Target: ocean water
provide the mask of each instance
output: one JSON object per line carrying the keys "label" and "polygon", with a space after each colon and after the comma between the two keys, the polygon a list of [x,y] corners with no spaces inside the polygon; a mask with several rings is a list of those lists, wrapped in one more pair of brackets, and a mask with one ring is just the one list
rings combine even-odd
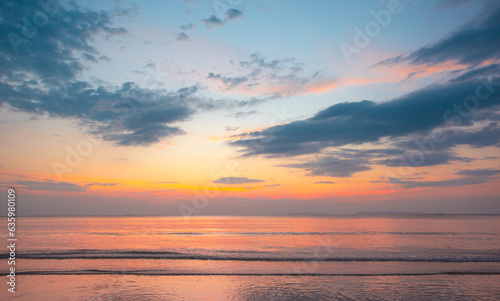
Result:
{"label": "ocean water", "polygon": [[[8,293],[5,280],[0,287],[0,300],[27,300],[500,300],[500,216],[442,215],[396,215],[390,216],[278,217],[192,217],[188,220],[177,217],[21,217],[17,222],[16,294]],[[1,273],[8,275],[7,252],[1,254]]]}

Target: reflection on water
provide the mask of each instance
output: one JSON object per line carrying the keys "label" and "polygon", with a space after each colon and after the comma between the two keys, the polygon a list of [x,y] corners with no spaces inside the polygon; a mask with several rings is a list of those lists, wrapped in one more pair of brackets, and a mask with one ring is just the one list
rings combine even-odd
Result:
{"label": "reflection on water", "polygon": [[500,275],[495,275],[395,276],[360,277],[356,276],[304,276],[300,277],[284,276],[141,276],[120,275],[22,276],[20,280],[20,293],[15,295],[17,300],[212,300],[494,300],[500,296]]}
{"label": "reflection on water", "polygon": [[[500,216],[340,216],[333,217],[194,217],[187,223],[180,217],[70,217],[20,218],[18,231],[17,290],[14,300],[472,300],[493,300],[500,295]],[[0,283],[1,298],[7,290],[5,281]],[[0,266],[0,272],[7,274],[7,268]]]}

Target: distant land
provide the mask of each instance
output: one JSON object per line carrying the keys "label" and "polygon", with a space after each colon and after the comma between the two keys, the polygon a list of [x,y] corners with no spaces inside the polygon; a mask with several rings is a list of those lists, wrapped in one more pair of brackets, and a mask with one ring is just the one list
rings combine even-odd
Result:
{"label": "distant land", "polygon": [[[405,212],[399,211],[389,210],[387,211],[379,211],[375,212],[371,211],[360,211],[353,214],[355,215],[442,215],[445,213],[435,213],[413,212]],[[301,213],[291,213],[287,215],[292,216],[330,216],[339,215],[339,214],[320,213],[316,212],[303,212]],[[342,214],[340,215],[345,215],[346,214]]]}
{"label": "distant land", "polygon": [[420,215],[433,214],[437,214],[441,215],[444,213],[434,213],[414,212],[406,212],[390,210],[388,211],[379,211],[375,212],[371,211],[360,211],[355,213],[355,215],[401,215]]}

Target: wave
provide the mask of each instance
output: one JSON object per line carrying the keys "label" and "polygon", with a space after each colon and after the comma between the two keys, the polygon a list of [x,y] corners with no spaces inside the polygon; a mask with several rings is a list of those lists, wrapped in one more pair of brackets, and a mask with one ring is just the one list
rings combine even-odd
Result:
{"label": "wave", "polygon": [[[456,235],[462,235],[466,236],[471,235],[479,235],[494,236],[498,235],[497,233],[479,232],[398,232],[390,231],[386,232],[370,231],[366,231],[364,232],[158,232],[154,233],[118,232],[92,232],[72,233],[72,235],[86,235],[109,236],[125,236],[144,235],[153,236],[157,235],[159,236],[163,235],[172,236],[244,236],[290,236],[313,235],[354,235],[358,236],[367,235],[422,235],[426,236],[449,235],[451,236]],[[36,234],[40,236],[44,234]]]}
{"label": "wave", "polygon": [[[255,261],[309,261],[352,262],[389,262],[393,261],[406,262],[500,262],[500,257],[486,256],[459,256],[455,255],[443,256],[429,255],[373,256],[300,256],[285,256],[281,254],[273,255],[269,253],[252,252],[248,251],[234,252],[226,251],[231,255],[224,254],[220,255],[196,254],[174,252],[156,251],[130,251],[108,250],[90,250],[84,249],[64,252],[32,253],[19,253],[15,256],[20,259],[57,259],[61,260],[66,259],[147,259],[184,260],[208,260]],[[0,258],[8,258],[9,254],[0,254]]]}
{"label": "wave", "polygon": [[437,272],[406,272],[370,273],[295,273],[291,272],[287,273],[280,272],[262,273],[219,273],[175,272],[169,272],[153,270],[131,271],[101,270],[73,270],[71,271],[26,271],[15,273],[18,275],[131,275],[170,276],[355,276],[359,277],[366,276],[419,276],[442,275],[500,275],[500,272],[488,271],[459,271]]}

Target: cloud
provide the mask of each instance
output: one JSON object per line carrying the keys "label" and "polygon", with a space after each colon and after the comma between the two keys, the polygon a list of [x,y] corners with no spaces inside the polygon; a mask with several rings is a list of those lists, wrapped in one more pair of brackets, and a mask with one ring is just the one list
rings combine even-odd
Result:
{"label": "cloud", "polygon": [[225,11],[223,15],[219,13],[219,16],[213,15],[206,19],[200,19],[199,21],[200,23],[204,23],[207,29],[213,29],[213,28],[222,26],[227,22],[235,21],[235,20],[243,18],[243,12],[237,9],[233,8],[230,8]]}
{"label": "cloud", "polygon": [[315,182],[315,184],[336,184],[336,182],[328,181],[318,181],[320,182]]}
{"label": "cloud", "polygon": [[[450,151],[442,152],[434,152],[426,155],[421,152],[415,152],[409,151],[401,157],[380,160],[373,163],[385,165],[389,167],[408,166],[419,167],[440,165],[450,163],[454,161],[471,162],[471,159],[459,157],[455,155]],[[412,163],[418,160],[422,160],[417,162],[420,164]],[[409,158],[418,158],[411,160]]]}
{"label": "cloud", "polygon": [[[496,64],[486,61],[478,68],[469,68],[454,73],[454,77],[444,82],[428,86],[394,99],[378,103],[367,100],[334,104],[309,118],[234,136],[226,143],[240,149],[244,156],[263,155],[267,157],[284,157],[317,154],[316,160],[307,159],[301,163],[286,164],[280,166],[307,170],[309,176],[349,177],[359,172],[370,170],[373,165],[384,165],[389,167],[404,166],[420,167],[447,164],[455,161],[469,163],[476,159],[458,156],[451,148],[461,145],[467,145],[473,147],[500,146],[500,128],[497,121],[500,116],[500,69]],[[455,185],[465,180],[454,178],[451,182],[435,183],[437,185]],[[432,183],[405,181],[407,187],[418,185],[435,185]],[[271,63],[255,58],[252,64],[265,66]],[[361,145],[372,150],[348,150],[347,146],[355,147]],[[381,152],[377,145],[387,144],[393,147]],[[411,158],[424,157],[416,165]],[[475,178],[473,182],[488,180]],[[338,148],[336,152],[330,152],[334,148]],[[275,69],[278,64],[271,64]]]}
{"label": "cloud", "polygon": [[220,88],[225,91],[235,91],[244,94],[251,94],[280,93],[281,95],[288,96],[306,93],[322,93],[331,89],[338,85],[338,81],[322,77],[320,70],[306,75],[303,69],[304,64],[297,61],[293,58],[274,59],[270,60],[257,53],[252,53],[248,59],[239,61],[229,61],[237,67],[234,72],[226,74],[216,73],[208,73],[207,79],[220,82],[222,84]]}
{"label": "cloud", "polygon": [[368,165],[368,161],[365,161],[357,159],[343,159],[338,157],[332,156],[325,156],[308,162],[291,164],[282,165],[283,167],[304,169],[308,172],[307,176],[326,176],[343,178],[345,177],[349,177],[358,172],[367,171],[371,169]]}
{"label": "cloud", "polygon": [[485,178],[461,178],[459,179],[453,179],[438,181],[402,181],[392,184],[402,184],[406,188],[430,187],[446,187],[457,186],[474,185],[486,183],[491,181],[491,179]]}
{"label": "cloud", "polygon": [[115,183],[104,183],[94,182],[90,182],[92,183],[85,184],[84,187],[97,186],[102,186],[109,187],[116,186],[119,184]]}
{"label": "cloud", "polygon": [[235,131],[241,127],[231,126],[226,126],[225,129],[227,131]]}
{"label": "cloud", "polygon": [[227,77],[223,76],[220,74],[209,73],[207,77],[207,79],[215,79],[219,80],[227,86],[226,89],[229,90],[247,81],[247,77]]}
{"label": "cloud", "polygon": [[259,111],[255,110],[250,110],[252,111],[239,111],[231,114],[225,115],[228,117],[240,118],[244,118],[252,115],[259,114],[260,114]]}
{"label": "cloud", "polygon": [[[154,90],[144,89],[132,83],[125,83],[118,87],[95,86],[89,82],[75,80],[85,67],[82,62],[81,58],[98,63],[99,52],[92,46],[92,42],[100,33],[107,37],[127,33],[126,29],[113,26],[113,17],[131,14],[125,10],[95,12],[73,5],[59,6],[59,12],[52,15],[46,26],[39,28],[27,43],[11,44],[7,38],[0,42],[0,105],[7,105],[9,108],[38,115],[47,114],[52,117],[75,119],[88,128],[92,134],[121,146],[148,145],[158,142],[165,138],[183,134],[183,130],[172,124],[187,119],[195,113],[195,107],[202,101],[193,95],[198,91],[196,86],[183,88],[176,91]],[[19,25],[16,18],[33,15],[42,9],[30,1],[1,1],[0,6],[0,33],[22,35],[26,30]]]}
{"label": "cloud", "polygon": [[0,32],[4,38],[0,44],[0,75],[11,81],[16,81],[27,78],[33,75],[45,82],[57,83],[62,79],[66,80],[75,78],[85,67],[79,59],[80,55],[97,63],[95,58],[99,53],[90,41],[96,36],[102,34],[108,37],[128,33],[125,28],[113,26],[112,18],[116,15],[123,15],[130,12],[124,10],[118,11],[91,11],[82,9],[73,3],[67,6],[57,5],[55,11],[48,11],[49,19],[46,25],[40,28],[30,27],[24,27],[19,20],[23,17],[30,17],[43,10],[40,6],[35,4],[31,1],[15,0],[0,1]]}
{"label": "cloud", "polygon": [[500,72],[500,65],[498,64],[492,64],[490,65],[485,67],[479,68],[468,69],[460,75],[452,79],[452,82],[458,82],[467,81],[475,79],[481,79],[494,76],[499,74]]}
{"label": "cloud", "polygon": [[229,9],[224,13],[225,19],[225,20],[232,21],[243,17],[243,13],[239,10],[232,8],[230,9]]}
{"label": "cloud", "polygon": [[104,55],[102,56],[101,57],[100,55],[99,60],[107,62],[111,62],[111,60],[108,56]]}
{"label": "cloud", "polygon": [[[476,65],[487,60],[496,60],[500,59],[500,40],[497,33],[500,32],[500,4],[496,1],[489,1],[483,12],[471,22],[434,44],[423,47],[406,55],[397,56],[380,63],[383,64],[397,64],[405,62],[415,65],[428,64],[436,64],[451,61],[455,61],[462,64]],[[460,4],[466,1],[441,1],[440,5]]]}
{"label": "cloud", "polygon": [[12,108],[26,112],[36,114],[49,113],[52,117],[67,118],[76,118],[91,129],[91,133],[107,141],[111,141],[121,146],[148,145],[158,142],[164,138],[184,134],[183,130],[169,124],[185,120],[196,111],[189,106],[189,99],[195,103],[199,101],[194,95],[197,91],[197,87],[184,88],[170,92],[145,90],[131,83],[125,83],[119,88],[111,91],[104,87],[92,88],[87,82],[75,82],[61,85],[44,90],[38,88],[36,84],[25,84],[16,87],[6,84],[0,84],[1,96],[0,103],[6,103]]}
{"label": "cloud", "polygon": [[200,23],[204,23],[207,29],[211,29],[213,28],[222,26],[224,23],[223,21],[218,18],[214,15],[211,15],[209,18],[205,19],[200,19],[199,21]]}
{"label": "cloud", "polygon": [[243,184],[258,183],[265,182],[265,180],[255,179],[251,179],[244,177],[224,177],[217,180],[213,181],[213,183],[228,184],[232,185],[237,184]]}
{"label": "cloud", "polygon": [[17,186],[22,186],[22,189],[33,190],[45,191],[62,192],[85,192],[87,188],[74,184],[66,182],[39,181],[17,181],[12,185]]}
{"label": "cloud", "polygon": [[418,166],[429,166],[449,163],[452,161],[471,162],[472,159],[457,156],[450,150],[457,146],[465,145],[475,148],[479,148],[491,146],[500,147],[500,128],[496,122],[492,122],[482,127],[476,127],[472,130],[450,129],[443,129],[427,136],[419,135],[415,135],[409,139],[398,141],[395,145],[407,151],[399,158],[394,158],[380,161],[379,163],[389,166],[409,166],[410,156],[423,156],[424,161]]}
{"label": "cloud", "polygon": [[455,174],[460,175],[465,177],[454,179],[443,180],[437,181],[408,181],[400,179],[389,179],[391,184],[401,184],[406,188],[429,187],[450,187],[455,186],[474,185],[486,183],[490,182],[498,178],[493,176],[500,174],[500,170],[482,169],[478,169],[474,170],[463,170]]}
{"label": "cloud", "polygon": [[181,34],[180,32],[177,36],[176,40],[179,41],[190,41],[190,39],[188,35],[183,32]]}
{"label": "cloud", "polygon": [[[445,126],[452,121],[460,121],[458,127],[471,126],[470,118],[464,118],[456,108],[463,108],[463,101],[468,96],[474,96],[481,83],[476,80],[457,82],[449,82],[439,85],[433,85],[389,101],[378,103],[366,100],[357,102],[335,104],[319,112],[310,118],[272,127],[259,131],[242,134],[240,140],[226,142],[230,145],[242,148],[245,155],[257,155],[261,154],[273,156],[296,155],[312,153],[317,153],[328,147],[339,147],[351,144],[376,143],[383,138],[391,138],[404,137],[415,134],[427,134],[434,129]],[[499,111],[498,105],[500,101],[499,76],[491,79],[495,86],[487,97],[478,102],[478,110],[470,113],[470,117],[487,110]],[[474,142],[479,145],[497,139],[480,135],[486,140]],[[494,128],[484,129],[491,134]],[[470,144],[476,138],[468,137]],[[459,133],[460,129],[456,129],[454,133]]]}
{"label": "cloud", "polygon": [[181,25],[179,28],[184,31],[189,30],[197,29],[198,25],[197,25],[190,23],[189,24]]}
{"label": "cloud", "polygon": [[463,170],[459,172],[455,173],[458,175],[462,175],[470,177],[492,177],[492,176],[500,174],[500,170],[482,169],[478,169],[474,170]]}
{"label": "cloud", "polygon": [[266,185],[262,187],[278,187],[282,185],[280,184],[273,184],[271,185]]}

